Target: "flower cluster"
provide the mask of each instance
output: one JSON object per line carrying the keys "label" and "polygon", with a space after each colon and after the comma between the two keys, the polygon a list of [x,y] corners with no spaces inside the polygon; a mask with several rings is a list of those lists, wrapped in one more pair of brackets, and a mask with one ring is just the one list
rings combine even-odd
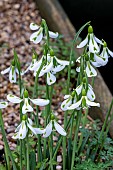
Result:
{"label": "flower cluster", "polygon": [[[94,77],[98,74],[97,73],[94,67],[100,67],[106,65],[108,62],[108,60],[110,56],[113,57],[113,52],[109,50],[108,46],[107,48],[107,44],[106,42],[102,40],[102,41],[100,40],[94,35],[92,26],[89,26],[88,29],[88,34],[85,39],[86,40],[83,40],[78,46],[77,44],[77,48],[81,48],[85,47],[85,51],[84,55],[79,57],[76,61],[80,63],[82,58],[83,58],[85,62],[84,66],[84,70],[85,70],[88,77]],[[75,70],[78,72],[80,72],[80,67],[79,67]]]}

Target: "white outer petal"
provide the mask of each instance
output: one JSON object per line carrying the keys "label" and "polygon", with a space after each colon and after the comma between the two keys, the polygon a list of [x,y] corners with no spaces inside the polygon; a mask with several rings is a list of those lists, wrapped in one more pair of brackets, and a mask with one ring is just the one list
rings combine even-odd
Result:
{"label": "white outer petal", "polygon": [[69,98],[71,95],[65,95],[64,98],[65,99]]}
{"label": "white outer petal", "polygon": [[49,31],[49,37],[52,38],[57,38],[58,36],[58,32],[55,33],[51,31]]}
{"label": "white outer petal", "polygon": [[5,108],[8,106],[8,102],[1,101],[0,104],[0,109]]}
{"label": "white outer petal", "polygon": [[58,65],[52,69],[52,71],[55,75],[58,71],[59,72],[65,68],[65,65]]}
{"label": "white outer petal", "polygon": [[88,35],[78,46],[77,44],[77,48],[83,48],[85,45],[86,47],[86,45],[88,42]]}
{"label": "white outer petal", "polygon": [[18,97],[14,95],[10,94],[7,95],[7,100],[13,103],[19,103],[24,99],[21,99]]}
{"label": "white outer petal", "polygon": [[50,123],[46,126],[45,131],[45,133],[43,135],[44,138],[48,137],[51,133],[52,131],[52,121],[50,121]]}
{"label": "white outer petal", "polygon": [[80,94],[82,90],[83,84],[81,84],[75,89],[78,95]]}
{"label": "white outer petal", "polygon": [[24,139],[26,136],[27,132],[27,128],[25,122],[26,121],[22,121],[21,126],[19,130],[19,139]]}
{"label": "white outer petal", "polygon": [[78,109],[78,108],[81,104],[82,100],[81,98],[79,101],[73,104],[68,107],[67,106],[67,110]]}
{"label": "white outer petal", "polygon": [[98,103],[93,102],[89,100],[88,99],[85,95],[86,103],[88,106],[95,106],[100,107],[100,104]]}
{"label": "white outer petal", "polygon": [[9,74],[9,81],[12,83],[16,83],[16,70],[14,68],[14,72],[12,72],[12,68],[11,67]]}
{"label": "white outer petal", "polygon": [[45,73],[47,73],[51,71],[52,71],[53,65],[53,57],[51,57],[51,59],[49,63],[47,61],[47,65],[45,65],[41,71]]}
{"label": "white outer petal", "polygon": [[30,25],[30,29],[32,30],[36,30],[41,26],[36,25],[38,24],[32,23]]}
{"label": "white outer petal", "polygon": [[102,41],[100,40],[94,35],[94,38],[96,42],[102,45],[103,45]]}
{"label": "white outer petal", "polygon": [[81,56],[77,58],[76,62],[80,63],[81,57]]}
{"label": "white outer petal", "polygon": [[80,72],[80,67],[77,67],[76,70],[78,72]]}
{"label": "white outer petal", "polygon": [[[42,30],[41,32],[40,30],[38,31],[33,33],[30,37],[30,41],[34,41],[32,42],[36,44],[39,43],[40,43],[43,37],[43,35]],[[39,34],[39,31],[40,31],[40,32]]]}
{"label": "white outer petal", "polygon": [[50,72],[48,72],[47,75],[47,84],[50,85],[56,82],[56,77]]}
{"label": "white outer petal", "polygon": [[54,119],[54,126],[57,132],[63,136],[66,136],[66,132]]}
{"label": "white outer petal", "polygon": [[58,59],[56,56],[54,56],[57,62],[61,65],[69,65],[69,61],[63,60]]}
{"label": "white outer petal", "polygon": [[33,121],[29,118],[28,119],[28,123],[31,125],[33,125]]}
{"label": "white outer petal", "polygon": [[30,67],[31,72],[33,70],[34,71],[38,71],[38,69],[39,69],[41,65],[43,60],[43,55],[42,58],[38,61],[36,61],[32,67],[31,69]]}
{"label": "white outer petal", "polygon": [[12,137],[14,139],[19,139],[19,132],[15,133]]}
{"label": "white outer petal", "polygon": [[72,98],[70,94],[69,97],[70,98],[68,98],[62,102],[61,107],[62,110],[64,111],[69,110],[66,108],[72,104]]}
{"label": "white outer petal", "polygon": [[97,53],[101,50],[100,49],[97,43],[94,38],[93,34],[90,34],[89,47],[89,51],[92,53],[98,52]]}
{"label": "white outer petal", "polygon": [[1,74],[5,74],[9,72],[11,67],[8,67],[8,68],[2,71],[1,70]]}
{"label": "white outer petal", "polygon": [[49,104],[49,100],[47,99],[30,99],[32,103],[34,103],[36,105],[40,106],[44,106]]}
{"label": "white outer petal", "polygon": [[25,98],[24,100],[24,104],[22,108],[22,113],[24,114],[28,112],[33,112],[33,108],[31,107],[28,101],[28,98]]}
{"label": "white outer petal", "polygon": [[113,52],[107,48],[108,52],[111,57],[113,57]]}

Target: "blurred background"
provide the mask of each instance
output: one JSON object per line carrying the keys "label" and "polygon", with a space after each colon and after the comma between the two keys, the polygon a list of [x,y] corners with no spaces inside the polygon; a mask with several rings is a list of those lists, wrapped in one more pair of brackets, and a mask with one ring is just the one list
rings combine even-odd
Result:
{"label": "blurred background", "polygon": [[[99,39],[103,39],[107,42],[109,50],[113,51],[113,10],[113,0],[64,0],[59,0],[59,1],[66,12],[72,23],[75,27],[76,30],[78,30],[81,26],[85,24],[86,22],[91,21],[91,25],[92,25],[94,29],[94,33]],[[101,74],[113,95],[113,75],[112,77],[113,71],[113,58],[110,57],[109,60],[108,64],[106,66],[99,68],[99,70]],[[87,33],[87,29],[85,29],[80,35],[83,40],[86,37]]]}

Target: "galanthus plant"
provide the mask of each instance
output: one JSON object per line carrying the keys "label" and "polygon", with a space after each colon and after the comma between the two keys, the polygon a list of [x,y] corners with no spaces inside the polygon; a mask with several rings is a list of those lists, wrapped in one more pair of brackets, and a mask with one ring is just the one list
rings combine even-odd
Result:
{"label": "galanthus plant", "polygon": [[[107,64],[110,56],[113,57],[113,52],[108,49],[106,41],[98,39],[94,34],[93,29],[89,22],[82,26],[78,32],[77,32],[71,45],[70,60],[63,60],[62,57],[58,58],[50,44],[50,37],[55,39],[58,37],[58,33],[54,33],[48,30],[48,26],[43,18],[40,25],[32,23],[30,25],[30,30],[36,31],[30,36],[30,40],[35,44],[39,43],[43,40],[43,55],[37,58],[37,54],[35,50],[33,52],[31,62],[27,69],[22,68],[17,54],[14,49],[14,58],[11,63],[11,66],[0,73],[2,74],[9,73],[9,79],[11,83],[15,83],[19,84],[20,96],[8,94],[6,99],[10,102],[4,101],[0,101],[0,129],[3,135],[5,158],[6,169],[9,170],[13,169],[16,170],[20,169],[21,170],[56,170],[58,167],[57,157],[60,153],[62,160],[60,163],[62,170],[76,170],[77,167],[88,161],[88,168],[91,169],[89,162],[92,161],[93,165],[102,162],[106,163],[104,158],[100,156],[103,150],[104,145],[111,122],[113,118],[113,114],[110,114],[112,109],[113,99],[107,113],[102,129],[98,136],[96,130],[96,138],[92,138],[93,134],[91,129],[87,129],[87,122],[88,112],[91,107],[101,107],[99,101],[96,101],[96,96],[93,87],[94,83],[94,79],[97,75],[96,67],[103,66]],[[7,139],[4,127],[2,113],[2,109],[4,109],[11,103],[9,102],[20,104],[20,118],[19,123],[16,127],[12,139],[17,145],[16,151],[11,151]],[[73,51],[80,33],[88,25],[88,34],[85,39],[77,45],[77,48],[84,48],[83,53],[78,57],[76,61],[80,65],[74,70],[78,71],[74,80],[78,80],[73,83],[73,88],[72,90],[71,77],[71,69],[74,55]],[[54,87],[53,85],[56,81],[56,74],[59,75],[59,72],[63,73],[63,69],[67,66],[68,73],[66,82],[62,86],[60,83],[60,88],[65,92],[64,100],[61,104],[61,100],[54,107],[53,102],[57,92],[56,88],[59,84]],[[24,83],[23,78],[29,71],[33,72],[35,79],[33,86],[29,87]],[[45,91],[39,88],[39,82],[38,78],[44,76],[45,76]],[[18,75],[18,83],[16,80],[16,72]],[[42,93],[45,99],[40,98]],[[44,107],[43,109],[39,109],[39,106]],[[57,107],[59,111],[55,111]],[[90,77],[90,83],[88,82]],[[59,100],[61,96],[59,95]]]}
{"label": "galanthus plant", "polygon": [[24,101],[24,105],[22,107],[22,113],[24,114],[28,112],[33,112],[33,107],[29,104],[29,100],[34,104],[40,106],[44,106],[49,104],[49,100],[47,99],[33,99],[29,98],[28,93],[27,89],[26,91],[25,89],[23,99],[20,98],[16,96],[11,94],[7,95],[7,98],[10,102],[15,103],[22,103],[20,102]]}
{"label": "galanthus plant", "polygon": [[4,74],[9,73],[9,79],[10,83],[16,83],[17,79],[16,81],[16,74],[19,74],[18,70],[15,65],[15,61],[14,60],[11,62],[11,66],[6,69],[2,71],[1,70],[1,74]]}

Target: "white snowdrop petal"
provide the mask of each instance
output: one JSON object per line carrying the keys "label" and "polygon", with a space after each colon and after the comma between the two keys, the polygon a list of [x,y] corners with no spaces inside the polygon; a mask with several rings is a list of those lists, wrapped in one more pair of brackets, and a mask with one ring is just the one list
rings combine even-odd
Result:
{"label": "white snowdrop petal", "polygon": [[45,133],[43,135],[44,138],[48,137],[51,133],[52,131],[52,121],[50,121],[50,123],[46,126],[45,131]]}
{"label": "white snowdrop petal", "polygon": [[32,23],[30,25],[30,29],[32,30],[36,30],[41,26],[36,25],[38,24]]}
{"label": "white snowdrop petal", "polygon": [[28,98],[25,98],[24,100],[24,104],[22,108],[22,113],[24,114],[28,112],[33,112],[33,108],[31,107],[28,101]]}
{"label": "white snowdrop petal", "polygon": [[39,30],[39,31],[33,33],[30,37],[30,41],[33,41],[33,43],[37,44],[38,42],[39,44],[43,37],[42,31]]}
{"label": "white snowdrop petal", "polygon": [[63,101],[61,105],[61,109],[64,111],[66,111],[68,106],[70,106],[72,103],[72,97],[70,95],[70,97]]}
{"label": "white snowdrop petal", "polygon": [[80,67],[77,67],[76,70],[78,72],[80,72]]}
{"label": "white snowdrop petal", "polygon": [[89,98],[85,97],[86,101],[86,104],[89,106],[95,106],[100,107],[100,104],[98,103],[93,102],[87,99]]}
{"label": "white snowdrop petal", "polygon": [[32,102],[33,103],[36,105],[40,106],[44,106],[49,104],[49,100],[47,99],[30,99]]}
{"label": "white snowdrop petal", "polygon": [[59,72],[65,68],[65,65],[58,65],[52,69],[52,72],[55,73]]}
{"label": "white snowdrop petal", "polygon": [[14,69],[13,71],[11,67],[9,74],[9,81],[12,83],[16,83],[16,70]]}
{"label": "white snowdrop petal", "polygon": [[50,85],[56,82],[56,77],[50,72],[48,72],[47,75],[47,84]]}
{"label": "white snowdrop petal", "polygon": [[83,48],[85,45],[86,47],[86,45],[88,42],[88,35],[78,46],[77,44],[77,48]]}
{"label": "white snowdrop petal", "polygon": [[76,62],[80,63],[81,57],[81,56],[77,58]]}
{"label": "white snowdrop petal", "polygon": [[100,63],[96,62],[91,62],[93,66],[97,67],[101,67],[102,65]]}
{"label": "white snowdrop petal", "polygon": [[108,52],[109,53],[112,58],[113,56],[113,52],[107,48]]}
{"label": "white snowdrop petal", "polygon": [[38,128],[34,128],[35,133],[38,134],[43,134],[47,131],[44,129]]}
{"label": "white snowdrop petal", "polygon": [[66,133],[64,129],[54,120],[54,126],[57,132],[63,136],[66,136]]}
{"label": "white snowdrop petal", "polygon": [[82,100],[81,98],[79,101],[73,104],[68,107],[67,106],[67,110],[77,109],[81,104]]}
{"label": "white snowdrop petal", "polygon": [[94,35],[94,38],[96,42],[102,45],[103,45],[102,41],[100,40]]}
{"label": "white snowdrop petal", "polygon": [[49,37],[52,38],[57,38],[58,36],[58,32],[55,33],[51,31],[49,31]]}
{"label": "white snowdrop petal", "polygon": [[69,98],[71,95],[65,95],[64,98],[65,99]]}
{"label": "white snowdrop petal", "polygon": [[43,59],[43,55],[42,58],[38,61],[35,62],[32,66],[33,67],[30,67],[31,72],[33,69],[33,71],[37,71],[40,67],[42,63]]}
{"label": "white snowdrop petal", "polygon": [[27,132],[27,128],[25,122],[26,121],[22,121],[21,126],[19,132],[19,139],[24,139],[26,136]]}
{"label": "white snowdrop petal", "polygon": [[43,67],[42,72],[47,73],[51,71],[53,66],[53,58],[52,56],[50,62],[47,62],[47,65]]}
{"label": "white snowdrop petal", "polygon": [[28,122],[31,126],[33,123],[33,121],[29,118],[28,117]]}
{"label": "white snowdrop petal", "polygon": [[81,84],[75,89],[78,95],[80,94],[82,90],[83,84]]}
{"label": "white snowdrop petal", "polygon": [[0,103],[0,109],[5,108],[8,106],[8,102],[2,101]]}
{"label": "white snowdrop petal", "polygon": [[21,123],[20,126],[19,124],[15,130],[15,132],[18,132],[20,130],[21,126]]}
{"label": "white snowdrop petal", "polygon": [[69,65],[69,61],[63,60],[58,59],[55,55],[55,57],[56,61],[61,65]]}
{"label": "white snowdrop petal", "polygon": [[10,94],[7,95],[7,100],[13,103],[19,103],[24,99],[21,99],[18,97],[14,95]]}
{"label": "white snowdrop petal", "polygon": [[28,122],[27,125],[30,130],[31,130],[34,135],[37,135],[35,129],[36,128],[33,128]]}
{"label": "white snowdrop petal", "polygon": [[88,84],[88,86],[87,97],[90,101],[94,101],[95,99],[95,95],[93,91],[92,86]]}
{"label": "white snowdrop petal", "polygon": [[10,67],[8,67],[8,68],[2,71],[1,70],[1,74],[5,74],[9,72],[10,71]]}
{"label": "white snowdrop petal", "polygon": [[97,53],[101,50],[100,49],[93,36],[94,35],[90,35],[89,46],[89,51],[92,53],[98,52]]}

